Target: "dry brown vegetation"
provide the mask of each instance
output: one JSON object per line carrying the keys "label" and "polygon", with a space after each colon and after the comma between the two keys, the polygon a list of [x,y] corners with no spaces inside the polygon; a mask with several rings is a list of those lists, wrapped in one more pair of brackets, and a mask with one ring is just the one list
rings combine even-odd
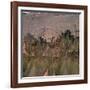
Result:
{"label": "dry brown vegetation", "polygon": [[22,61],[23,63],[23,68],[22,72],[24,77],[30,76],[28,77],[37,76],[45,76],[60,75],[64,75],[79,74],[79,37],[75,37],[75,36],[71,34],[70,30],[66,30],[65,32],[60,35],[59,34],[59,38],[57,38],[57,40],[53,42],[53,40],[54,36],[49,44],[48,42],[47,44],[46,40],[45,40],[41,37],[39,37],[39,39],[34,38],[33,36],[28,33],[24,38],[24,42],[23,43],[24,47],[22,55],[23,59]]}

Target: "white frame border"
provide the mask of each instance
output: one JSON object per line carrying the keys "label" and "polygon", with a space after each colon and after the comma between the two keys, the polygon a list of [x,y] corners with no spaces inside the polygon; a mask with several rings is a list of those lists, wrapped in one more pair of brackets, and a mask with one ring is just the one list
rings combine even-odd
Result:
{"label": "white frame border", "polygon": [[[83,10],[79,10],[67,9],[62,9],[48,8],[43,8],[29,7],[23,7],[19,6],[18,9],[18,83],[27,83],[42,82],[56,81],[60,81],[75,80],[84,80],[84,11]],[[81,74],[77,75],[67,75],[53,76],[46,76],[32,77],[27,77],[21,78],[21,41],[20,43],[21,39],[21,10],[33,10],[37,11],[35,10],[40,11],[52,11],[56,12],[54,11],[65,12],[72,12],[76,13],[74,12],[81,13],[80,16],[80,22],[79,23],[80,27],[79,25],[80,35],[79,33],[80,37],[80,46],[79,44],[80,48],[80,58],[79,56],[80,63],[79,61],[80,64],[79,69],[80,67],[79,73]]]}

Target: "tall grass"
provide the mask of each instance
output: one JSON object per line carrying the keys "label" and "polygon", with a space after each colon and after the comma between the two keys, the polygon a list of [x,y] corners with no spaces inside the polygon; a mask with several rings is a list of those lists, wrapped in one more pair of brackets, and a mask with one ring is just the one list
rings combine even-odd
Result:
{"label": "tall grass", "polygon": [[[46,75],[45,73],[46,71],[48,76],[57,75],[64,75],[79,74],[79,39],[76,38],[78,37],[73,36],[69,30],[65,31],[67,32],[62,33],[62,34],[59,39],[55,42],[50,44],[51,43],[41,42],[43,43],[37,42],[36,44],[31,42],[30,42],[29,38],[27,38],[26,43],[27,44],[26,51],[27,51],[29,55],[28,56],[25,54],[21,55],[23,56],[23,72],[22,72],[24,77],[30,76],[28,77],[37,76],[42,76]],[[45,56],[43,56],[43,52],[44,54],[47,47],[49,47],[47,51],[46,52]],[[33,52],[33,56],[32,54]]]}

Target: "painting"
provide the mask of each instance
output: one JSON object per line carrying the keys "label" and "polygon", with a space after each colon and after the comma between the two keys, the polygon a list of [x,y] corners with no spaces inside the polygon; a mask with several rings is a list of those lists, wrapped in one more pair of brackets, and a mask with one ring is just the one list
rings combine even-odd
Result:
{"label": "painting", "polygon": [[28,11],[22,11],[22,20],[21,18],[22,26],[22,53],[23,73],[22,71],[24,77],[31,76],[41,76],[58,75],[64,75],[75,74],[79,74],[79,14],[81,13],[76,13],[58,12],[52,12]]}
{"label": "painting", "polygon": [[87,17],[86,19],[87,13],[87,6],[72,5],[54,4],[33,3],[25,2],[12,2],[11,4],[13,8],[11,9],[12,13],[12,20],[11,18],[12,26],[12,36],[14,41],[11,42],[14,44],[12,44],[14,48],[12,52],[13,57],[12,58],[11,56],[13,65],[11,65],[12,68],[11,79],[13,83],[11,83],[11,87],[15,87],[34,86],[39,86],[58,85],[67,84],[74,83],[72,84],[81,83],[86,83],[87,81],[87,36],[86,38],[87,30]]}

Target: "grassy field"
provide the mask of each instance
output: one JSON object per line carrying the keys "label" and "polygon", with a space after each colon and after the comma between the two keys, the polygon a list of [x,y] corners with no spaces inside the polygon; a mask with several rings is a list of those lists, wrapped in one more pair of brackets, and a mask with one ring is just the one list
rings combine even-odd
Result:
{"label": "grassy field", "polygon": [[48,75],[63,75],[78,74],[79,72],[79,65],[77,64],[79,64],[77,60],[73,60],[70,58],[68,58],[64,60],[65,59],[56,58],[52,58],[52,59],[49,57],[31,57],[30,60],[26,61],[28,60],[24,60],[24,76],[44,76],[45,71],[49,70],[48,71]]}
{"label": "grassy field", "polygon": [[[63,32],[59,39],[55,42],[53,43],[54,42],[49,43],[43,42],[42,38],[40,42],[38,42],[35,40],[31,40],[28,38],[24,39],[26,40],[25,42],[27,47],[25,48],[28,54],[29,55],[24,54],[22,55],[23,57],[23,68],[22,72],[24,77],[41,76],[45,76],[60,75],[64,75],[79,74],[79,38],[76,37],[71,34],[69,30],[67,30],[64,34]],[[44,57],[43,55],[44,52]]]}

